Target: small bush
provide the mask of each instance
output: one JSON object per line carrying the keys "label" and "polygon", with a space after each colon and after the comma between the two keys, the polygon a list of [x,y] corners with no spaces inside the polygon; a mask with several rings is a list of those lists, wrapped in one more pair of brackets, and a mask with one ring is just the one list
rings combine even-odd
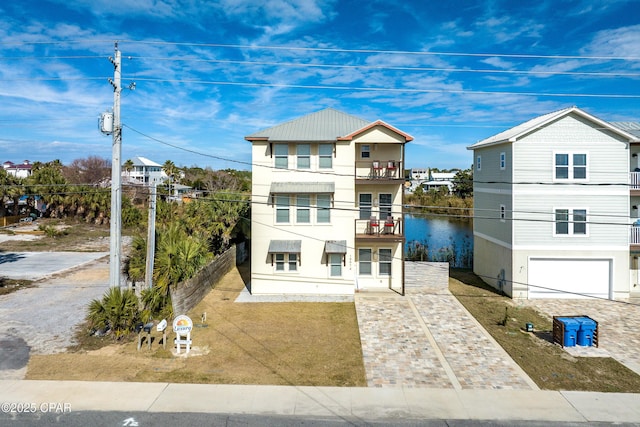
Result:
{"label": "small bush", "polygon": [[104,330],[111,331],[116,339],[126,336],[129,332],[133,331],[139,318],[138,307],[138,299],[134,291],[130,290],[123,290],[118,287],[111,287],[104,295],[102,300],[93,299],[90,304],[87,319],[92,331]]}

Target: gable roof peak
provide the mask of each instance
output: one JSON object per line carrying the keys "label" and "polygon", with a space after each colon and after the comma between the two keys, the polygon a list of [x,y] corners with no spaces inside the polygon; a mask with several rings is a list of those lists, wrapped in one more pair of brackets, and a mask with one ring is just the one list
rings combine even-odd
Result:
{"label": "gable roof peak", "polygon": [[545,114],[534,118],[483,140],[479,141],[472,145],[466,148],[470,150],[484,146],[508,143],[513,143],[523,136],[552,122],[570,114],[576,114],[598,125],[603,128],[614,132],[632,141],[637,140],[634,136],[616,127],[609,123],[590,114],[576,106],[572,106]]}

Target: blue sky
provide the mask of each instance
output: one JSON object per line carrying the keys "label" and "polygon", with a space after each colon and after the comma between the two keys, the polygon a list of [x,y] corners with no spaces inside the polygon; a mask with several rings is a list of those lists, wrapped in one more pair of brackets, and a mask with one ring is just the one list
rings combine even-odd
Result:
{"label": "blue sky", "polygon": [[[228,0],[214,1],[180,0],[27,0],[0,4],[0,161],[47,161],[59,158],[63,163],[93,155],[111,158],[111,138],[98,133],[98,116],[113,105],[113,90],[106,78],[113,76],[112,56],[116,39],[122,55],[122,122],[124,126],[122,160],[141,155],[160,163],[170,159],[180,166],[250,169],[250,145],[243,136],[330,106],[370,121],[381,119],[415,137],[407,147],[407,167],[468,168],[473,160],[466,146],[540,114],[574,105],[608,121],[640,121],[640,1],[575,1],[553,0],[520,1],[330,0]],[[135,81],[135,90],[127,89]]]}

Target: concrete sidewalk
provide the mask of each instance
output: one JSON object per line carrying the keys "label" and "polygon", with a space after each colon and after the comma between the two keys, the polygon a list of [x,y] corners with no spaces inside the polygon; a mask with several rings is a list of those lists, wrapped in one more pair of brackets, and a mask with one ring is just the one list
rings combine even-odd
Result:
{"label": "concrete sidewalk", "polygon": [[466,390],[411,388],[356,388],[230,385],[48,381],[15,380],[11,381],[0,381],[0,400],[6,413],[6,403],[34,404],[37,409],[44,403],[49,408],[58,405],[70,412],[94,411],[143,412],[155,413],[168,412],[180,412],[323,417],[333,417],[354,421],[381,420],[424,420],[447,419],[470,420],[525,420],[564,422],[593,422],[640,423],[640,394],[569,392],[522,390]]}

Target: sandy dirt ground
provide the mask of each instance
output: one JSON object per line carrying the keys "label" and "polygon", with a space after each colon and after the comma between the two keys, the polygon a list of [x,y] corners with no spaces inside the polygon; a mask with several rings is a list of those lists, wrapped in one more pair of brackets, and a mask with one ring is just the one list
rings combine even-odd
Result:
{"label": "sandy dirt ground", "polygon": [[[93,299],[101,297],[109,286],[108,255],[78,268],[73,268],[62,273],[34,282],[34,286],[5,295],[0,296],[0,379],[19,379],[24,377],[29,355],[61,353],[74,342],[74,334],[76,329],[84,320],[88,303]],[[33,233],[38,227],[34,224],[19,226],[15,235],[0,234],[0,243],[10,240],[23,240],[32,241],[43,237]],[[94,245],[102,245],[99,240]]]}

